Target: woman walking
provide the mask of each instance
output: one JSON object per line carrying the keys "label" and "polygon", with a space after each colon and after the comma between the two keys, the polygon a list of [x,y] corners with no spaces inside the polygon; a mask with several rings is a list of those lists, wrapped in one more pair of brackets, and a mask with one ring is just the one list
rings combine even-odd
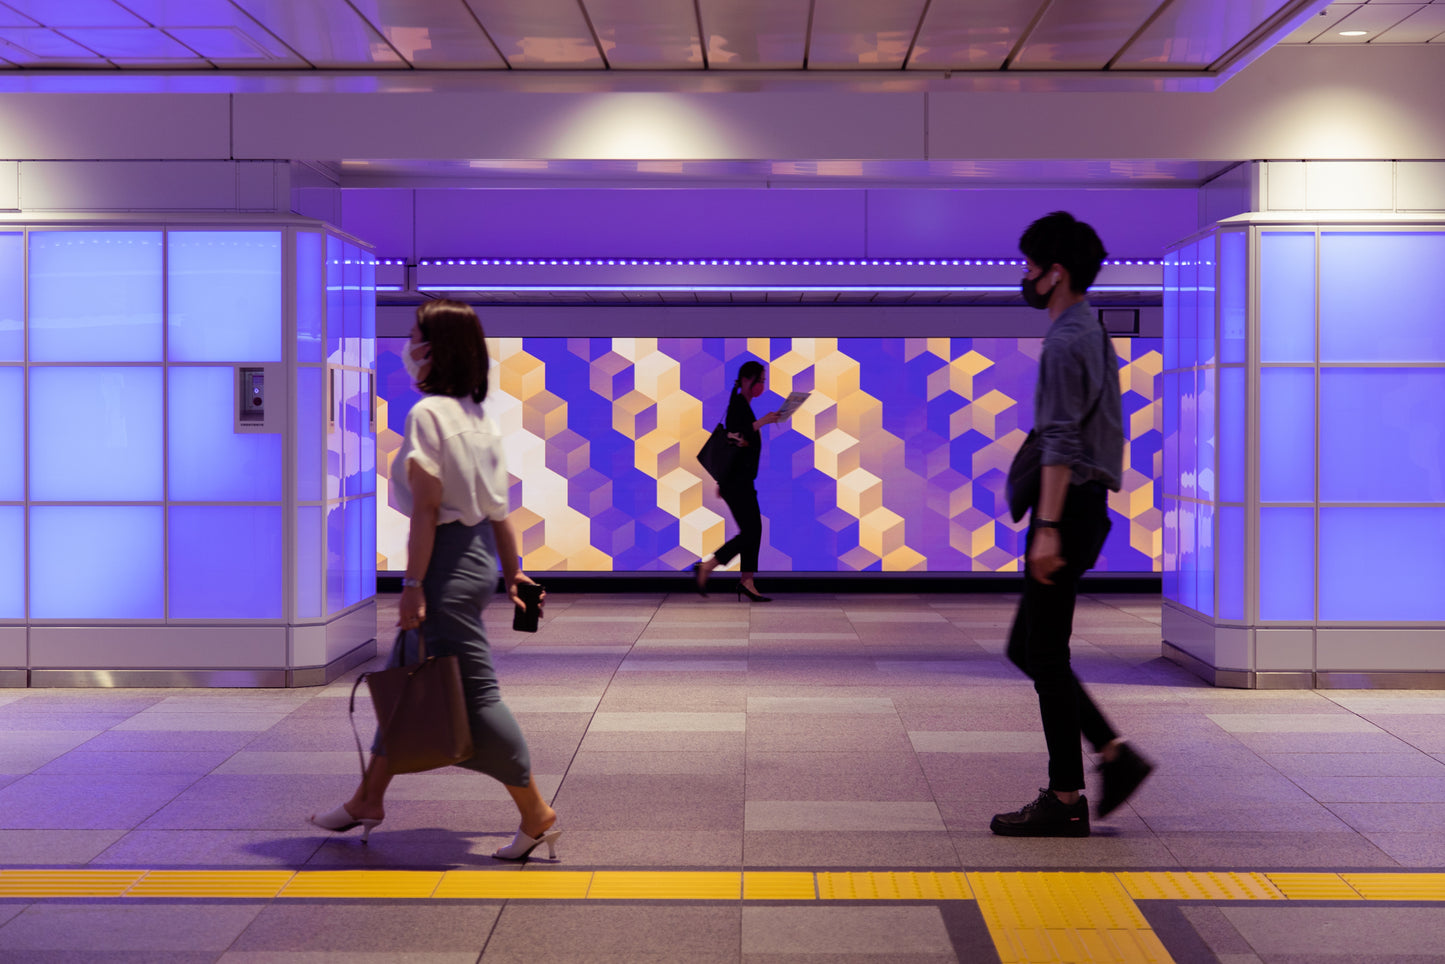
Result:
{"label": "woman walking", "polygon": [[[488,385],[489,359],[481,324],[472,308],[456,301],[438,300],[420,306],[403,362],[424,396],[407,415],[404,443],[392,465],[391,480],[397,503],[410,517],[408,563],[398,610],[402,630],[421,629],[430,655],[458,656],[476,755],[460,764],[501,781],[519,810],[521,824],[511,844],[493,853],[498,859],[521,860],[544,843],[554,857],[558,816],[539,791],[531,775],[529,751],[515,718],[502,700],[480,614],[493,594],[500,566],[510,598],[521,607],[516,585],[533,581],[521,571],[515,535],[508,519],[508,477],[498,427],[482,408]],[[392,777],[379,737],[366,772],[352,797],[336,809],[309,817],[312,824],[334,832],[362,827],[364,841],[385,818],[383,799]],[[391,665],[402,665],[415,658],[400,640]]]}
{"label": "woman walking", "polygon": [[761,444],[760,427],[780,421],[777,412],[756,419],[749,401],[760,396],[766,388],[767,370],[761,362],[750,360],[741,365],[730,396],[725,423],[729,441],[739,448],[725,479],[719,480],[718,493],[727,505],[740,531],[711,555],[692,566],[698,594],[706,595],[706,581],[713,570],[739,556],[741,569],[737,592],[739,601],[745,596],[753,602],[771,602],[771,598],[759,594],[754,581],[762,536],[762,520],[755,483],[759,467]]}

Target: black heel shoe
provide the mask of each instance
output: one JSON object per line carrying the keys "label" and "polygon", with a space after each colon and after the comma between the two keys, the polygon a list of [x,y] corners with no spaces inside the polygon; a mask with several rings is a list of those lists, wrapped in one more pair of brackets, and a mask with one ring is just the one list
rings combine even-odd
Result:
{"label": "black heel shoe", "polygon": [[771,597],[767,597],[747,589],[747,587],[739,583],[737,587],[737,598],[740,603],[744,595],[753,602],[764,603],[773,601]]}
{"label": "black heel shoe", "polygon": [[705,589],[706,576],[702,571],[702,561],[694,563],[691,568],[693,576],[696,592],[702,597],[706,598],[708,594]]}

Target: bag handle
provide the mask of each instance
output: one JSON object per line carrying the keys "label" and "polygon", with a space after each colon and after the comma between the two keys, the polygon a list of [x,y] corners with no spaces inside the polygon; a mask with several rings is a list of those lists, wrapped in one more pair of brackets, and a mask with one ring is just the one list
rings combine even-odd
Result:
{"label": "bag handle", "polygon": [[[356,694],[359,687],[372,673],[368,672],[359,675],[352,688],[349,699],[348,714],[358,755],[362,781],[366,777],[366,761],[355,719],[355,710]],[[418,660],[412,672],[406,675],[409,683],[426,661],[425,636],[419,627],[416,631],[418,643]],[[378,721],[383,737],[390,730],[396,714],[400,708],[401,701],[399,699],[385,723]],[[398,635],[402,644],[399,648],[399,668],[406,665],[404,638],[407,631],[403,629]]]}

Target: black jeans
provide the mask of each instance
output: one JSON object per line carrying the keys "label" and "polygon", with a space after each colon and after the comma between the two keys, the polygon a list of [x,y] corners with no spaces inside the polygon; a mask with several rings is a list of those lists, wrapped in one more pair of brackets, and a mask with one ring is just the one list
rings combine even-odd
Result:
{"label": "black jeans", "polygon": [[749,480],[740,484],[721,486],[720,493],[728,507],[740,531],[713,554],[718,565],[726,565],[736,556],[741,556],[740,571],[747,573],[757,573],[762,533],[762,519],[756,491],[753,482]]}
{"label": "black jeans", "polygon": [[[1118,736],[1079,682],[1071,667],[1069,644],[1080,576],[1093,566],[1111,527],[1107,509],[1107,490],[1098,483],[1070,487],[1060,522],[1061,546],[1066,565],[1052,576],[1052,585],[1041,584],[1026,573],[1024,590],[1009,637],[1007,656],[1034,681],[1049,757],[1049,789],[1063,793],[1085,788],[1080,733],[1099,751]],[[1036,532],[1031,526],[1027,540],[1030,545]]]}

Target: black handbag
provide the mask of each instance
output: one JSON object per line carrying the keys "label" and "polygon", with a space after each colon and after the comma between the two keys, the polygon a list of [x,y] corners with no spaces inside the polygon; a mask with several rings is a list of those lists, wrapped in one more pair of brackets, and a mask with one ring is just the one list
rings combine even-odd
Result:
{"label": "black handbag", "polygon": [[[1005,486],[1007,502],[1012,520],[1017,523],[1037,504],[1040,496],[1042,443],[1037,429],[1031,429],[1010,464]],[[1099,392],[1080,422],[1087,422],[1093,415],[1102,399],[1105,387],[1101,384]],[[1111,340],[1101,321],[1100,326],[1103,332],[1106,361],[1114,357]]]}
{"label": "black handbag", "polygon": [[[453,765],[473,757],[474,749],[457,656],[426,656],[425,640],[418,629],[418,663],[406,665],[404,642],[405,629],[397,634],[398,667],[362,674],[353,686],[350,703],[353,732],[356,690],[366,680],[378,721],[380,744],[391,774],[418,772]],[[357,735],[358,754],[363,752]],[[364,779],[366,765],[363,757],[362,770]]]}
{"label": "black handbag", "polygon": [[729,476],[741,448],[728,438],[728,432],[725,423],[719,423],[712,432],[707,441],[697,455],[698,462],[718,484],[722,484]]}

